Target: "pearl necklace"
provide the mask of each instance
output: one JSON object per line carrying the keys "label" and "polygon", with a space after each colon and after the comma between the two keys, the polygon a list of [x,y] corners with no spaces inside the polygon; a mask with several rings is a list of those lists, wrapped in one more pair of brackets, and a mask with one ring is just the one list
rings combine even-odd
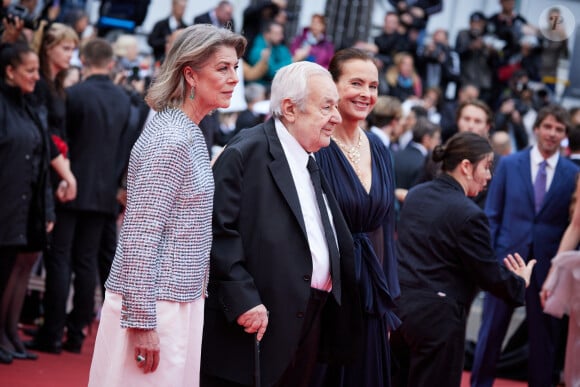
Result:
{"label": "pearl necklace", "polygon": [[356,173],[359,178],[361,178],[360,167],[361,151],[360,153],[362,142],[362,134],[359,128],[359,136],[357,144],[349,147],[332,135],[331,137],[347,157]]}

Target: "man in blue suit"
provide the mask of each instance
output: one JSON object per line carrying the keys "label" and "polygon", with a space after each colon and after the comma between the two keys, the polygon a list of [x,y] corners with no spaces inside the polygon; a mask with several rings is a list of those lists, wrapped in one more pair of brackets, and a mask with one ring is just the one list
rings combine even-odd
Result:
{"label": "man in blue suit", "polygon": [[[552,257],[556,254],[562,236],[568,224],[570,200],[575,188],[575,177],[578,170],[573,163],[559,154],[560,143],[566,136],[570,126],[568,112],[560,106],[551,105],[541,109],[533,126],[538,145],[501,159],[489,188],[485,210],[490,222],[490,230],[495,251],[498,259],[502,259],[509,253],[519,252],[522,256],[538,260],[526,293],[526,309],[529,338],[529,352],[528,379],[530,387],[544,387],[552,385],[555,351],[555,340],[561,325],[560,321],[544,313],[540,303],[539,292],[549,270]],[[496,297],[486,293],[482,315],[482,321],[475,354],[471,380],[471,387],[492,386],[495,375],[495,367],[501,351],[502,344],[514,309]]]}

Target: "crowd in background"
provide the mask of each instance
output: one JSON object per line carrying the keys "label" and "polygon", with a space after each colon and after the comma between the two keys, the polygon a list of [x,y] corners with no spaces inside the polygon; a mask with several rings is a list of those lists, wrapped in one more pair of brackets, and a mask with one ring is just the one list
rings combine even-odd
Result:
{"label": "crowd in background", "polygon": [[[239,77],[230,108],[220,108],[200,122],[210,157],[215,156],[241,130],[264,122],[268,118],[270,89],[277,70],[297,61],[312,61],[328,69],[335,52],[348,47],[335,47],[326,32],[325,15],[312,14],[310,24],[293,36],[285,36],[286,2],[282,0],[265,1],[245,8],[240,29],[233,22],[234,5],[226,0],[190,21],[184,19],[187,0],[171,0],[171,14],[157,22],[146,39],[151,52],[144,52],[131,28],[142,22],[147,11],[137,10],[133,26],[124,31],[90,25],[84,2],[61,1],[59,5],[46,9],[39,27],[28,26],[20,17],[4,15],[0,63],[2,71],[2,105],[0,120],[29,128],[27,144],[5,148],[0,141],[0,157],[3,161],[9,149],[27,162],[13,167],[19,176],[2,172],[0,185],[24,187],[20,193],[0,188],[4,202],[23,209],[15,215],[12,208],[1,207],[0,246],[1,281],[0,286],[0,362],[8,363],[17,358],[35,358],[18,338],[17,325],[25,294],[24,282],[41,255],[46,269],[46,292],[44,296],[44,322],[27,348],[52,353],[81,352],[86,330],[95,317],[94,293],[99,279],[102,288],[110,270],[117,242],[117,220],[126,202],[126,168],[131,147],[154,112],[144,102],[145,93],[159,70],[172,43],[187,25],[205,23],[242,33],[249,43],[237,69]],[[557,24],[553,32],[559,39],[551,39],[515,10],[516,0],[500,0],[501,11],[490,16],[476,10],[468,16],[469,27],[459,32],[453,45],[446,30],[428,31],[428,18],[442,8],[413,1],[392,2],[379,35],[348,45],[366,52],[378,70],[377,99],[372,113],[353,122],[374,134],[388,150],[394,173],[391,183],[397,220],[408,193],[414,186],[439,176],[442,167],[430,159],[434,148],[459,132],[473,132],[491,141],[496,167],[502,158],[533,147],[542,147],[548,139],[541,138],[542,110],[555,104],[558,61],[570,55],[563,25]],[[558,152],[580,165],[580,107],[564,112],[550,113],[566,124],[566,134],[558,138]],[[479,194],[474,200],[491,217],[504,210],[496,201],[501,193],[497,189]],[[13,70],[26,65],[41,76],[14,84]],[[494,366],[499,360],[499,349],[493,348],[490,354],[477,353],[474,368],[483,361]],[[67,314],[66,302],[71,284],[74,288],[73,310]],[[31,15],[38,11],[36,1],[20,1]],[[551,358],[564,349],[547,338]],[[3,127],[0,135],[16,142],[24,140]],[[568,222],[567,217],[553,220],[563,228],[553,239],[559,239]],[[113,0],[101,4],[101,17],[114,6]],[[561,16],[556,6],[548,11],[550,20]],[[566,191],[560,199],[569,204],[572,192]],[[35,233],[25,230],[27,221],[36,225]],[[560,365],[555,359],[552,368],[556,375]],[[546,272],[536,285],[541,288]]]}

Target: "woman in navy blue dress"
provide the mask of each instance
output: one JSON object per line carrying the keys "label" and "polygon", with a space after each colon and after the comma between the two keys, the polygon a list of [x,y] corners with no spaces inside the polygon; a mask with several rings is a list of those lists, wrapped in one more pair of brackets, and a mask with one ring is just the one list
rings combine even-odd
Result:
{"label": "woman in navy blue dress", "polygon": [[323,384],[329,386],[390,386],[390,359],[388,338],[389,332],[397,327],[400,322],[392,311],[393,300],[400,294],[394,252],[394,194],[393,171],[389,152],[377,136],[360,128],[359,124],[372,110],[377,100],[378,88],[378,71],[371,57],[363,51],[350,48],[336,52],[329,67],[341,98],[338,106],[343,122],[337,126],[329,147],[319,150],[316,157],[338,201],[354,239],[355,248],[356,274],[363,311],[363,352],[355,358],[354,362],[346,366],[329,366],[325,372]]}

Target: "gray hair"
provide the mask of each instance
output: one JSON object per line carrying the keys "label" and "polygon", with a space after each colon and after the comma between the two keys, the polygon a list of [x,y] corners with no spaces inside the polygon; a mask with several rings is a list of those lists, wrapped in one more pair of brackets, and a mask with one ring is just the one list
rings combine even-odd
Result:
{"label": "gray hair", "polygon": [[257,83],[251,83],[247,85],[246,84],[244,93],[246,101],[250,103],[256,102],[264,99],[266,92],[266,88],[264,85]]}
{"label": "gray hair", "polygon": [[301,111],[304,111],[307,95],[308,97],[308,82],[311,77],[317,75],[327,76],[331,81],[332,78],[328,70],[315,63],[306,61],[300,61],[283,67],[277,71],[272,82],[271,88],[270,107],[272,115],[276,118],[280,118],[282,114],[281,106],[284,99],[289,99],[298,106]]}
{"label": "gray hair", "polygon": [[225,28],[218,28],[208,24],[197,24],[183,30],[176,39],[160,69],[159,73],[150,88],[145,99],[149,106],[157,112],[169,107],[180,107],[187,98],[187,85],[183,73],[184,67],[191,66],[194,70],[199,71],[210,57],[222,46],[235,48],[238,58],[243,55],[247,42],[243,36],[236,34]]}

